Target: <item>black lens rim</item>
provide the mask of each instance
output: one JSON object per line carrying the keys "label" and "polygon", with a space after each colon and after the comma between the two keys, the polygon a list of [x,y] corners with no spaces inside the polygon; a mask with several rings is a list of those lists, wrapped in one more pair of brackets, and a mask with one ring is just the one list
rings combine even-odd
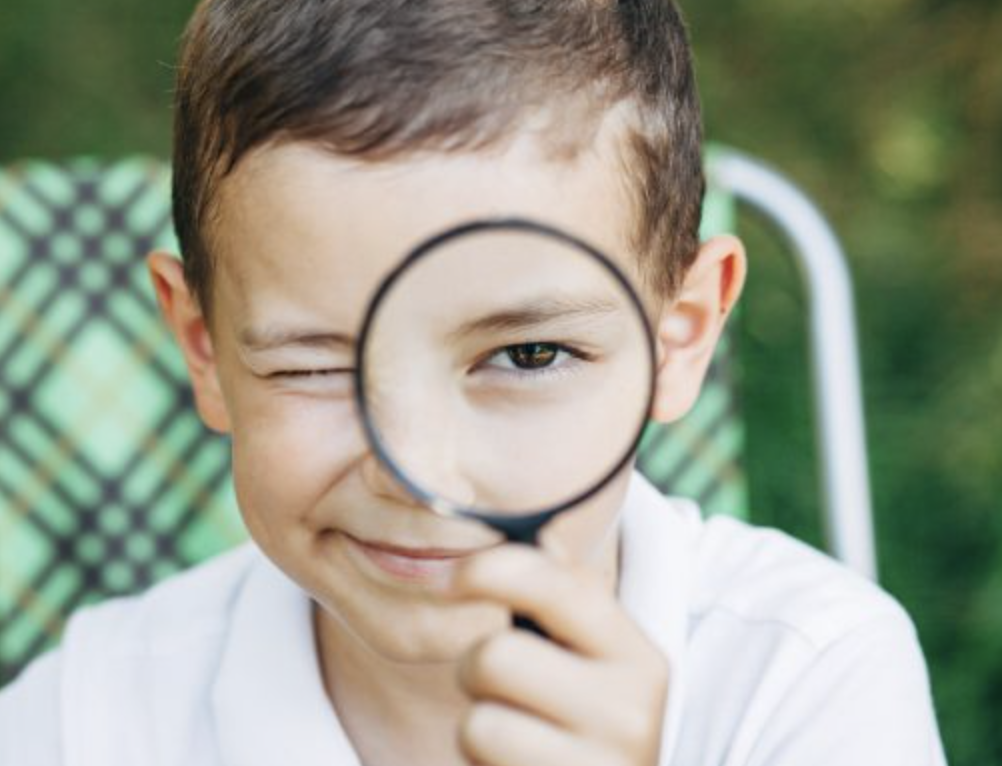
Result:
{"label": "black lens rim", "polygon": [[[454,226],[428,238],[412,249],[383,280],[371,298],[362,322],[355,353],[354,386],[355,401],[359,419],[368,442],[378,460],[396,481],[421,504],[444,516],[474,519],[497,529],[505,530],[528,526],[537,529],[557,515],[589,500],[609,484],[630,461],[639,448],[654,401],[656,378],[655,336],[641,299],[627,277],[604,252],[580,238],[550,224],[524,217],[502,217],[477,219]],[[372,409],[367,396],[365,354],[377,314],[382,304],[401,277],[416,263],[448,242],[466,236],[494,231],[506,231],[541,235],[573,247],[596,260],[618,283],[626,292],[639,316],[645,333],[650,366],[650,374],[645,414],[628,449],[600,479],[588,488],[566,500],[545,508],[517,513],[467,507],[426,490],[398,466],[389,453],[371,414]]]}

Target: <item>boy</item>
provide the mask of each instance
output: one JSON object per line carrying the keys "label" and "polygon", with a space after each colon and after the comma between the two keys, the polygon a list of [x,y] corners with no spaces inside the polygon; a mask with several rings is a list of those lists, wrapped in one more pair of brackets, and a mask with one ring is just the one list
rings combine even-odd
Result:
{"label": "boy", "polygon": [[[925,669],[910,621],[890,598],[792,540],[726,520],[702,521],[688,502],[664,499],[630,471],[622,472],[598,497],[547,526],[541,550],[503,544],[483,527],[438,517],[416,504],[382,469],[362,438],[348,383],[359,320],[376,285],[412,245],[454,224],[484,217],[525,216],[557,225],[608,251],[656,307],[657,385],[652,417],[674,421],[691,407],[727,315],[741,291],[746,257],[733,237],[697,242],[702,190],[699,113],[683,24],[668,0],[532,2],[528,0],[204,0],[185,37],[176,97],[175,220],[185,263],[157,253],[148,262],[162,310],[185,355],[202,419],[232,437],[234,478],[240,509],[255,543],[139,596],[86,611],[71,621],[61,649],[36,663],[0,699],[0,764],[338,764],[643,765],[942,764]],[[511,627],[511,613],[528,615],[550,638]]]}

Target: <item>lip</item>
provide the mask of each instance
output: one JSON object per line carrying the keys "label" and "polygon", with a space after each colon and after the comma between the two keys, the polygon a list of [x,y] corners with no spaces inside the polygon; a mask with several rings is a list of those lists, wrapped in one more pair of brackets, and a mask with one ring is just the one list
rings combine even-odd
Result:
{"label": "lip", "polygon": [[411,547],[378,541],[367,541],[345,535],[350,544],[381,571],[396,579],[414,582],[433,582],[444,583],[458,564],[463,560],[485,548],[456,549],[452,548],[422,547]]}

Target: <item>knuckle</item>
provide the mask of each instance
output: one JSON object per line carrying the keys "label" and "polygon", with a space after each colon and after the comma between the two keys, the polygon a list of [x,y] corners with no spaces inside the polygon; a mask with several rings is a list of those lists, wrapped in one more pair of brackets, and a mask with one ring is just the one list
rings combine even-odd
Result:
{"label": "knuckle", "polygon": [[560,571],[543,578],[539,578],[535,598],[542,608],[548,611],[561,612],[574,609],[591,616],[598,627],[611,618],[603,583],[593,581],[591,575],[581,575],[571,571]]}
{"label": "knuckle", "polygon": [[501,734],[500,718],[496,706],[486,703],[473,705],[460,723],[459,732],[459,744],[464,754],[473,759],[483,757],[487,746],[490,742],[495,741]]}
{"label": "knuckle", "polygon": [[607,586],[606,576],[601,572],[591,567],[580,564],[575,564],[569,567],[570,574],[581,581],[584,586],[590,589],[601,590],[606,590]]}
{"label": "knuckle", "polygon": [[629,663],[628,668],[623,666],[624,679],[637,689],[647,689],[651,695],[663,694],[670,682],[671,674],[671,665],[668,658],[661,650],[649,644],[645,641],[638,648],[637,654]]}
{"label": "knuckle", "polygon": [[652,676],[658,671],[646,666],[634,668],[631,672],[620,675],[617,681],[610,681],[608,685],[618,691],[617,697],[622,700],[629,700],[629,704],[621,704],[610,714],[608,721],[614,740],[630,750],[645,749],[660,733],[664,711],[664,705],[667,698],[667,685],[654,680]]}
{"label": "knuckle", "polygon": [[643,710],[637,710],[621,716],[619,723],[619,737],[621,742],[632,749],[644,744],[650,739],[652,727],[651,717]]}
{"label": "knuckle", "polygon": [[484,641],[475,649],[468,670],[467,681],[472,688],[479,690],[491,688],[506,676],[510,666],[510,659],[513,640],[509,633],[505,632]]}

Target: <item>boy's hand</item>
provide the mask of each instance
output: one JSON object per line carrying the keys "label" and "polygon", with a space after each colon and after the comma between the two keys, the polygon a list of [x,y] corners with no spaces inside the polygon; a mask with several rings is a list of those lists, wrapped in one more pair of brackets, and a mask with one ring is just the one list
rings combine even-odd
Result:
{"label": "boy's hand", "polygon": [[505,545],[474,557],[456,573],[452,590],[457,597],[501,602],[515,613],[531,618],[551,637],[547,640],[524,630],[507,629],[481,642],[468,653],[462,664],[460,683],[474,702],[458,733],[463,754],[475,765],[490,766],[657,766],[668,682],[667,659],[646,639],[596,574],[557,563],[537,549],[519,545]]}

